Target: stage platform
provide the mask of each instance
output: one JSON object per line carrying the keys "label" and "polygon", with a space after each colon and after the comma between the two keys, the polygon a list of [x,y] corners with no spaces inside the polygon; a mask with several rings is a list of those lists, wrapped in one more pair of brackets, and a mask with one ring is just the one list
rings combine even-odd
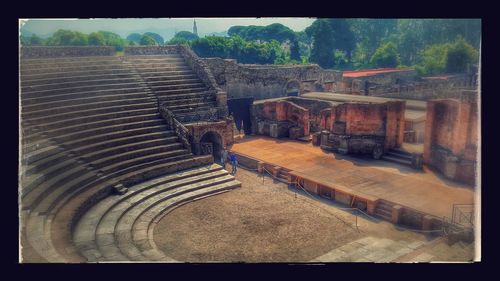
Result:
{"label": "stage platform", "polygon": [[[280,167],[288,173],[292,181],[299,179],[305,180],[307,187],[316,186],[308,189],[320,194],[319,188],[330,188],[339,194],[350,195],[352,200],[360,198],[368,202],[368,210],[373,212],[377,202],[385,202],[392,206],[399,205],[404,209],[415,211],[423,216],[429,215],[435,218],[452,217],[453,204],[474,204],[474,188],[450,181],[424,167],[423,171],[414,170],[408,167],[380,160],[328,153],[311,144],[285,139],[280,140],[261,136],[246,136],[232,146],[231,150],[243,158],[252,159],[263,164],[270,169]],[[398,211],[393,209],[393,213]]]}

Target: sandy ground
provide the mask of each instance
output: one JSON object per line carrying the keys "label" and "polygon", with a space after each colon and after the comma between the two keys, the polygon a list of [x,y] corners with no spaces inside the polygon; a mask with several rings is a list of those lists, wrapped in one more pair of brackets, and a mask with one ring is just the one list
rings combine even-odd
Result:
{"label": "sandy ground", "polygon": [[[398,228],[387,222],[373,219],[358,217],[356,229],[356,216],[340,208],[341,206],[327,200],[312,199],[303,194],[295,195],[294,191],[283,184],[266,177],[263,185],[261,176],[239,168],[236,178],[243,183],[241,188],[185,205],[171,212],[155,226],[154,239],[157,246],[169,256],[177,260],[191,262],[207,262],[212,261],[235,262],[307,262],[349,242],[368,236],[397,240],[430,242],[437,238]],[[440,256],[446,257],[454,255],[463,260],[463,254],[452,253],[455,249],[443,247]]]}

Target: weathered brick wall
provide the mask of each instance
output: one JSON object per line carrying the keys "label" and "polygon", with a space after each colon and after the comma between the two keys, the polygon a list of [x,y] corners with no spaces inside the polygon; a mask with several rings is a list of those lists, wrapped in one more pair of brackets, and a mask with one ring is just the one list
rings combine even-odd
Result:
{"label": "weathered brick wall", "polygon": [[[285,99],[286,100],[269,101],[258,103],[252,105],[252,124],[254,127],[253,131],[256,133],[260,132],[257,126],[262,122],[276,122],[280,123],[278,130],[281,131],[290,126],[297,126],[302,129],[299,135],[309,135],[310,131],[309,122],[309,110]],[[270,129],[263,128],[260,133],[272,135]],[[285,133],[279,133],[280,136],[288,134]],[[265,126],[264,124],[259,126]]]}
{"label": "weathered brick wall", "polygon": [[447,100],[433,100],[428,102],[427,107],[427,112],[424,148],[424,163],[436,168],[447,177],[459,181],[471,184],[475,183],[476,164],[477,160],[476,157],[478,141],[478,106],[476,102],[449,99]]}
{"label": "weathered brick wall", "polygon": [[252,97],[256,100],[266,99],[286,96],[286,89],[288,82],[296,80],[301,82],[300,91],[320,90],[318,84],[322,89],[326,88],[334,91],[334,86],[341,78],[341,73],[336,71],[324,70],[316,65],[285,66],[259,65],[245,65],[237,64],[235,60],[230,60],[218,58],[205,58],[204,60],[213,74],[218,85],[226,91],[229,99],[247,97]]}
{"label": "weathered brick wall", "polygon": [[45,58],[60,57],[70,57],[93,56],[110,56],[115,55],[116,52],[114,47],[110,46],[32,46],[28,47],[22,47],[20,51],[22,59],[28,59]]}

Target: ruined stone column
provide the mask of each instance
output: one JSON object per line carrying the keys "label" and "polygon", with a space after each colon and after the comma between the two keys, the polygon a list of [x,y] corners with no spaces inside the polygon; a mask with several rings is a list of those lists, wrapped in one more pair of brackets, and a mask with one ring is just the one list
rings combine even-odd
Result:
{"label": "ruined stone column", "polygon": [[434,123],[433,123],[435,107],[435,102],[433,101],[428,101],[427,104],[427,111],[425,123],[424,142],[424,147],[423,160],[425,164],[429,164],[431,159],[431,150],[433,138],[433,133]]}
{"label": "ruined stone column", "polygon": [[223,91],[217,91],[216,94],[216,98],[217,106],[220,107],[227,107],[227,92]]}
{"label": "ruined stone column", "polygon": [[391,222],[395,224],[398,224],[399,220],[403,210],[402,206],[398,205],[394,205],[392,208],[392,215]]}

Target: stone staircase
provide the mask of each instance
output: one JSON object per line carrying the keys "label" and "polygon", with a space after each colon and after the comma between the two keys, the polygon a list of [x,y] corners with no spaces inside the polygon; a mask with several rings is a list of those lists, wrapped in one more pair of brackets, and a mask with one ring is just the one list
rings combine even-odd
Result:
{"label": "stone staircase", "polygon": [[[311,262],[371,262],[384,263],[391,262],[414,251],[425,244],[425,242],[419,241],[414,241],[410,242],[402,240],[398,241],[384,238],[378,238],[370,236],[348,243],[325,254],[312,260]],[[428,261],[423,259],[428,257],[421,257],[421,260],[414,260],[417,261]]]}
{"label": "stone staircase", "polygon": [[134,55],[126,56],[125,60],[132,65],[137,72],[142,78],[144,83],[159,100],[159,102],[166,105],[168,109],[176,115],[183,114],[206,111],[217,106],[216,101],[215,93],[210,91],[189,67],[180,55],[171,54],[169,55]]}
{"label": "stone staircase", "polygon": [[390,150],[383,155],[381,159],[387,161],[407,166],[411,167],[415,169],[421,169],[422,167],[422,163],[418,164],[414,163],[415,160],[413,155],[409,152],[402,149],[396,148],[391,148]]}
{"label": "stone staircase", "polygon": [[[124,57],[104,56],[100,57],[75,57],[32,59],[22,59],[20,64],[21,84],[21,168],[19,176],[22,211],[21,215],[22,253],[24,262],[81,262],[86,260],[72,242],[72,231],[81,216],[96,203],[105,198],[112,192],[112,187],[120,184],[132,190],[147,180],[171,176],[170,180],[174,181],[178,171],[200,167],[214,170],[212,156],[195,156],[186,149],[175,133],[165,123],[158,112],[157,97],[145,83],[143,79]],[[168,93],[182,90],[183,95],[188,90],[197,93],[197,86],[201,90],[206,88],[178,56],[167,57],[159,61],[138,63],[137,68],[144,72],[148,70],[158,83],[156,90]],[[198,186],[178,186],[184,190],[170,200],[171,205],[157,205],[169,208],[187,200],[236,187],[240,184],[228,175],[222,182]],[[152,207],[156,202],[148,201]],[[136,194],[132,192],[123,196]]]}
{"label": "stone staircase", "polygon": [[392,209],[394,204],[391,203],[387,201],[379,199],[374,211],[374,215],[375,215],[383,219],[390,221],[392,221]]}

